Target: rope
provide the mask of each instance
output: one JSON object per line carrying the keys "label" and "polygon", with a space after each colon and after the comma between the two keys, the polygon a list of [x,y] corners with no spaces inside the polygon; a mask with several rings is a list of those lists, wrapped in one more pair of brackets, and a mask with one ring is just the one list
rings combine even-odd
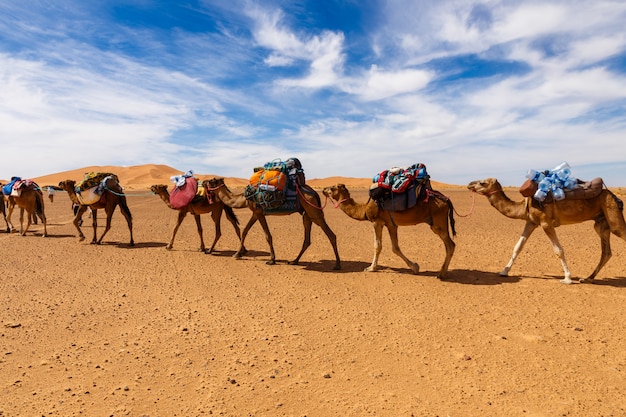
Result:
{"label": "rope", "polygon": [[333,198],[326,195],[325,194],[326,200],[330,200],[333,205],[335,209],[339,208],[343,203],[349,200],[349,198],[345,198],[345,199],[339,201],[335,201]]}
{"label": "rope", "polygon": [[140,196],[155,195],[155,193],[151,192],[150,193],[134,194],[131,195],[117,192],[112,190],[105,184],[103,188],[108,191],[115,195],[119,196],[123,196],[127,197],[132,196],[134,197],[135,196],[139,197]]}
{"label": "rope", "polygon": [[472,205],[468,213],[464,215],[459,214],[454,206],[453,207],[455,214],[460,217],[468,217],[473,213],[475,206],[475,194],[476,193],[472,192]]}
{"label": "rope", "polygon": [[324,209],[328,200],[328,197],[327,197],[323,206],[321,207],[319,207],[315,205],[306,199],[302,192],[300,187],[296,181],[296,190],[298,194],[302,197],[301,200],[302,200],[309,205],[317,209],[322,210]]}

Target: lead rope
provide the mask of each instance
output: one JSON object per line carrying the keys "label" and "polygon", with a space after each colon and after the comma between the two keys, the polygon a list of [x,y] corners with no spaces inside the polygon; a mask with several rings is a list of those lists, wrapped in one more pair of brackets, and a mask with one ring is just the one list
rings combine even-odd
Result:
{"label": "lead rope", "polygon": [[305,197],[298,183],[297,182],[295,183],[296,187],[296,191],[299,196],[300,194],[301,200],[302,200],[309,205],[317,209],[322,210],[324,209],[328,201],[328,196],[325,196],[326,198],[324,202],[323,206],[319,207],[315,205],[305,198]]}

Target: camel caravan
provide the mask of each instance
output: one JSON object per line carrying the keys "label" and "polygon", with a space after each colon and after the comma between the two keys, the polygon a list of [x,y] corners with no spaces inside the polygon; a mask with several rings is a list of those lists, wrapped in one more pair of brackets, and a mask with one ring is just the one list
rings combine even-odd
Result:
{"label": "camel caravan", "polygon": [[[268,265],[276,264],[276,258],[272,235],[268,227],[267,216],[283,216],[297,213],[302,217],[304,236],[300,252],[289,264],[297,265],[311,243],[312,224],[320,227],[330,242],[335,256],[332,270],[340,270],[341,265],[336,236],[325,220],[324,210],[327,200],[354,220],[371,222],[374,233],[374,254],[372,262],[364,271],[373,272],[379,269],[378,261],[382,248],[382,234],[386,227],[391,240],[392,252],[404,261],[414,274],[420,273],[419,264],[409,259],[400,249],[398,227],[426,223],[443,243],[446,255],[436,277],[445,280],[456,246],[453,239],[456,234],[453,203],[446,195],[432,188],[425,164],[419,163],[404,168],[394,167],[381,171],[373,177],[367,202],[356,202],[345,185],[340,183],[323,188],[324,203],[317,191],[307,184],[301,163],[296,157],[285,160],[274,160],[255,168],[244,191],[238,194],[230,190],[221,176],[198,182],[192,171],[170,178],[174,184],[170,191],[165,184],[152,184],[150,191],[179,214],[166,249],[171,250],[179,227],[189,213],[194,217],[200,242],[199,251],[212,253],[221,236],[221,217],[224,212],[239,240],[239,246],[233,256],[238,259],[247,254],[245,242],[248,233],[257,221],[262,227],[270,252]],[[499,274],[506,277],[532,232],[540,226],[549,238],[562,266],[564,277],[560,282],[570,284],[572,280],[563,249],[555,232],[556,227],[592,220],[601,243],[601,257],[594,271],[580,282],[592,281],[611,257],[610,233],[626,240],[626,224],[623,213],[623,203],[598,177],[586,183],[574,177],[566,162],[551,170],[539,171],[529,170],[525,181],[520,188],[523,199],[515,202],[507,196],[496,178],[471,181],[467,186],[470,191],[485,196],[494,208],[507,217],[524,220],[525,226],[508,262]],[[91,244],[101,244],[111,225],[111,219],[117,205],[127,222],[130,235],[129,247],[134,245],[132,216],[123,189],[115,173],[89,173],[79,182],[70,179],[62,181],[48,193],[51,202],[54,190],[64,190],[77,208],[73,221],[80,241],[86,239],[81,230],[83,213],[91,209],[93,233]],[[13,177],[10,183],[2,185],[3,203],[0,207],[6,226],[6,233],[17,231],[10,219],[15,206],[20,209],[20,235],[25,235],[32,223],[41,220],[43,227],[43,237],[48,236],[42,189],[31,180]],[[214,240],[208,250],[204,244],[201,214],[210,214],[215,228]],[[251,217],[241,231],[234,209],[249,209]],[[106,214],[106,227],[98,239],[97,234],[97,212],[103,208]]]}

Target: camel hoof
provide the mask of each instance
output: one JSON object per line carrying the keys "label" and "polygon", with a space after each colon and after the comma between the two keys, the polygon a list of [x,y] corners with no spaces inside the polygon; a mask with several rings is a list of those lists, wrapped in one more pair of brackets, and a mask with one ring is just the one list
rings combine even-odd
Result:
{"label": "camel hoof", "polygon": [[560,282],[567,285],[572,284],[572,280],[569,278],[565,278],[561,280],[560,281]]}
{"label": "camel hoof", "polygon": [[418,264],[417,263],[413,263],[411,266],[411,268],[414,274],[418,274],[420,270],[420,268]]}
{"label": "camel hoof", "polygon": [[266,265],[274,265],[276,264],[275,260],[270,260],[266,262]]}
{"label": "camel hoof", "polygon": [[337,265],[336,263],[332,269],[333,270],[341,270],[341,266],[338,262]]}
{"label": "camel hoof", "polygon": [[593,277],[589,277],[587,278],[583,278],[579,279],[579,283],[591,283],[595,280],[594,279]]}
{"label": "camel hoof", "polygon": [[295,261],[290,261],[289,260],[288,265],[299,265],[299,262],[294,260]]}
{"label": "camel hoof", "polygon": [[376,272],[376,269],[378,268],[374,267],[371,266],[366,268],[365,267],[364,272]]}
{"label": "camel hoof", "polygon": [[169,245],[167,245],[166,248],[166,250],[172,250],[173,246]]}

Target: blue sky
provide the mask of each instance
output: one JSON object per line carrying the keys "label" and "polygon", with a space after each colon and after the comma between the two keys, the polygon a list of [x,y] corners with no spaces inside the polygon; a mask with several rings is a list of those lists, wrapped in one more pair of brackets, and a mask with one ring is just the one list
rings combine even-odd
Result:
{"label": "blue sky", "polygon": [[434,180],[456,184],[486,177],[497,177],[506,185],[520,185],[528,169],[550,169],[567,160],[574,176],[585,179],[601,176],[609,186],[626,186],[626,2],[603,0],[474,1],[418,0],[161,1],[3,0],[0,4],[0,136],[3,158],[0,177],[35,177],[92,165],[166,164],[183,171],[241,177],[251,176],[253,167],[278,158],[299,157],[308,179],[334,176],[369,177],[386,168],[423,162]]}

